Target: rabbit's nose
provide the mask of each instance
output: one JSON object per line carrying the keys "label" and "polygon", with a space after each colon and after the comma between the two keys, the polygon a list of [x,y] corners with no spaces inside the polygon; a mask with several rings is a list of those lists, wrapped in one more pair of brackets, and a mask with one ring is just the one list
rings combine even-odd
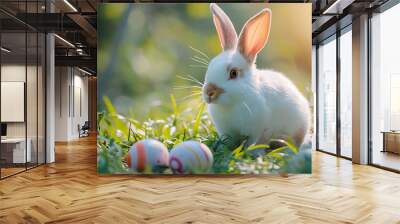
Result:
{"label": "rabbit's nose", "polygon": [[219,94],[224,92],[224,90],[216,85],[212,83],[207,83],[205,87],[205,93],[208,97],[207,101],[210,102],[211,102],[217,98]]}
{"label": "rabbit's nose", "polygon": [[216,95],[216,91],[214,90],[209,90],[208,92],[207,90],[207,95],[212,98],[213,97]]}

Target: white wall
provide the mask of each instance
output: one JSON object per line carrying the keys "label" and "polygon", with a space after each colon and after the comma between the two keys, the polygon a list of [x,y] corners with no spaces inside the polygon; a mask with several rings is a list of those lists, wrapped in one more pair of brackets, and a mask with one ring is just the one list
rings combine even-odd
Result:
{"label": "white wall", "polygon": [[[21,122],[5,122],[7,125],[7,138],[24,138],[26,135],[29,140],[31,150],[32,160],[34,163],[38,157],[40,163],[44,163],[45,138],[44,140],[45,131],[44,128],[45,124],[44,111],[44,102],[45,98],[44,93],[44,76],[41,65],[38,67],[29,65],[13,63],[15,64],[3,64],[1,67],[1,82],[22,82],[26,83],[26,101],[24,100],[22,108],[14,109],[14,110],[20,110],[19,113],[26,113],[26,119]],[[6,110],[13,110],[11,107],[1,107],[2,112],[14,113],[11,111]],[[20,94],[24,94],[24,90],[20,90]],[[8,96],[2,94],[2,98]]]}
{"label": "white wall", "polygon": [[[36,66],[29,66],[25,67],[25,65],[13,64],[5,64],[1,66],[1,82],[26,82],[25,77],[26,79],[26,72],[28,72],[28,84],[31,85],[36,86],[36,80],[34,80],[30,77],[31,73],[36,75]],[[25,130],[26,122],[7,122],[7,132],[8,137],[25,137]],[[36,88],[27,88],[27,106],[30,106],[36,108]],[[28,122],[34,122],[33,124],[31,123],[28,124],[28,129],[32,127],[36,130],[36,113],[28,113],[32,110],[27,109],[27,116]],[[6,110],[9,108],[1,108],[1,110]],[[29,138],[29,132],[28,135]]]}
{"label": "white wall", "polygon": [[85,121],[88,121],[88,79],[85,75],[85,77],[81,76],[82,72],[77,75],[76,74],[77,70],[74,70],[75,73],[74,78],[73,87],[74,85],[73,92],[74,96],[71,97],[75,100],[71,104],[75,106],[72,108],[71,131],[71,135],[74,139],[75,138],[79,137],[78,128],[78,124],[83,125]]}
{"label": "white wall", "polygon": [[20,81],[25,82],[25,77],[26,73],[25,70],[26,68],[24,63],[24,65],[12,64],[1,65],[1,80],[4,81]]}
{"label": "white wall", "polygon": [[69,126],[68,123],[68,106],[69,108],[68,102],[69,98],[68,94],[68,90],[70,82],[70,77],[66,74],[68,74],[68,67],[56,67],[55,70],[55,128],[55,141],[67,141],[68,139]]}
{"label": "white wall", "polygon": [[[26,70],[25,65],[11,64],[7,65],[2,65],[1,68],[1,81],[18,81],[25,82],[25,75],[26,73],[25,68]],[[7,123],[7,136],[10,137],[25,137],[25,123],[23,122],[10,122],[12,123]],[[8,108],[1,108],[1,110],[5,110]]]}
{"label": "white wall", "polygon": [[79,138],[78,125],[83,125],[85,121],[88,121],[88,78],[81,72],[78,69],[70,67],[56,67],[56,75],[55,108],[55,117],[56,123],[55,141],[67,141]]}

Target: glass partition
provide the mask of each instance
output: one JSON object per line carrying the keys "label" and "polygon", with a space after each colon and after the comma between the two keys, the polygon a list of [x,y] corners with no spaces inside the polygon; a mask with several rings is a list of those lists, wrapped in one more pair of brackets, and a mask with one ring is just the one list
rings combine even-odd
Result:
{"label": "glass partition", "polygon": [[[11,14],[6,14],[0,11],[0,44],[1,48],[0,67],[0,90],[1,95],[0,100],[1,141],[0,148],[0,177],[1,179],[37,166],[37,165],[45,163],[45,64],[46,53],[45,52],[45,35],[34,28],[14,18]],[[43,7],[38,6],[43,5],[44,1],[20,1],[16,10],[22,16],[24,12],[33,13],[37,13],[43,11]],[[4,2],[0,2],[0,6],[14,6]]]}
{"label": "glass partition", "polygon": [[31,152],[27,144],[26,135],[27,131],[26,120],[26,87],[27,68],[26,64],[27,58],[26,37],[26,33],[24,32],[3,32],[1,36],[1,42],[2,48],[8,51],[2,50],[1,65],[1,121],[3,128],[1,144],[2,170],[1,169],[2,178],[26,170],[26,162],[31,162]]}

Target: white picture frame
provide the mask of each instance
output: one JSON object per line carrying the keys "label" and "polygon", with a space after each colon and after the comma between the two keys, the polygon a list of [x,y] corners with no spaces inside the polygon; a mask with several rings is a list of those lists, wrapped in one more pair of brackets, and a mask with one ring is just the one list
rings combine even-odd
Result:
{"label": "white picture frame", "polygon": [[25,113],[25,82],[16,82],[18,81],[12,82],[2,81],[1,84],[1,122],[24,122],[25,120],[24,111]]}

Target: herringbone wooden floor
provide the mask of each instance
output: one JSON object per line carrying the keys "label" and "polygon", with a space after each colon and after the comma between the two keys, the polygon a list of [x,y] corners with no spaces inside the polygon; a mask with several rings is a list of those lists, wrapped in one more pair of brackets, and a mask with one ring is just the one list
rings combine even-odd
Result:
{"label": "herringbone wooden floor", "polygon": [[253,177],[249,176],[233,177],[147,177],[125,176],[97,176],[96,171],[96,150],[95,137],[67,144],[59,144],[56,151],[57,163],[40,167],[7,179],[0,181],[0,223],[179,223],[375,223],[400,223],[400,175],[368,166],[352,165],[350,161],[336,158],[332,156],[316,152],[313,156],[313,175],[294,175],[287,178],[276,176]]}

